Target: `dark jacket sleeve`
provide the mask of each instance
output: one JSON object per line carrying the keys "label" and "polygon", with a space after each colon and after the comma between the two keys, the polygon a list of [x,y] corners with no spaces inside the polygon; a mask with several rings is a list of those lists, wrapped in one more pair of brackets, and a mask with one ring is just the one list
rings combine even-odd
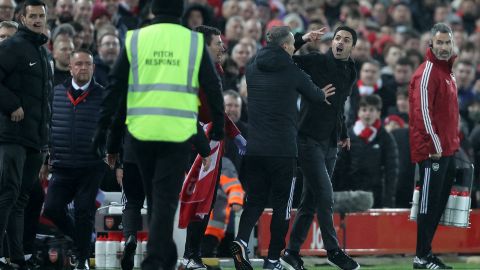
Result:
{"label": "dark jacket sleeve", "polygon": [[345,140],[345,139],[349,138],[347,130],[346,122],[346,118],[344,114],[342,114],[341,119],[341,125],[340,138],[341,140]]}
{"label": "dark jacket sleeve", "polygon": [[349,177],[351,160],[350,154],[352,153],[349,151],[342,150],[339,152],[332,177],[332,186],[334,191],[338,191],[351,190],[348,180],[352,178]]}
{"label": "dark jacket sleeve", "polygon": [[307,43],[308,42],[305,42],[302,38],[303,34],[301,33],[296,33],[294,36],[295,41],[294,46],[295,47],[295,51],[299,50],[303,45]]}
{"label": "dark jacket sleeve", "polygon": [[107,143],[107,153],[112,154],[116,154],[121,152],[122,142],[123,144],[123,138],[125,134],[126,127],[125,123],[126,119],[126,96],[124,96],[120,102],[120,106],[115,115],[112,123],[110,127],[110,132],[108,136]]}
{"label": "dark jacket sleeve", "polygon": [[385,176],[385,196],[383,202],[385,207],[395,207],[395,198],[397,182],[399,170],[399,163],[398,148],[394,138],[391,134],[383,130],[383,142],[384,144],[382,148],[383,150],[383,155]]}
{"label": "dark jacket sleeve", "polygon": [[297,68],[298,87],[297,88],[298,92],[300,93],[306,98],[310,101],[314,103],[320,103],[325,101],[325,95],[323,91],[313,83],[310,77],[306,73],[301,70]]}
{"label": "dark jacket sleeve", "polygon": [[0,104],[0,110],[8,115],[8,116],[17,109],[22,106],[20,99],[7,87],[6,87],[4,83],[7,78],[15,68],[17,62],[17,56],[14,51],[10,48],[1,45],[0,50]]}
{"label": "dark jacket sleeve", "polygon": [[198,121],[197,122],[197,134],[193,135],[190,139],[190,141],[194,146],[198,153],[204,158],[209,156],[210,154],[211,149],[210,148],[209,141],[206,136],[204,131]]}
{"label": "dark jacket sleeve", "polygon": [[222,92],[222,88],[220,79],[217,74],[206,47],[204,47],[199,74],[199,78],[200,86],[203,88],[206,95],[211,114],[211,117],[213,125],[212,132],[210,133],[211,139],[215,140],[219,140],[223,139],[224,135],[224,109]]}
{"label": "dark jacket sleeve", "polygon": [[122,98],[126,99],[126,97],[128,90],[128,82],[130,65],[127,56],[126,50],[127,49],[123,48],[119,56],[110,73],[109,78],[109,83],[105,90],[104,97],[101,108],[99,121],[98,128],[102,130],[106,130],[112,122],[112,118],[116,112]]}

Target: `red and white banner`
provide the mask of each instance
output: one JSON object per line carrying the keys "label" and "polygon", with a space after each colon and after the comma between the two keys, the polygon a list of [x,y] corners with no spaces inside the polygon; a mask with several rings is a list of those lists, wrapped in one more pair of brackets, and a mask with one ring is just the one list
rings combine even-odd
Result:
{"label": "red and white banner", "polygon": [[204,171],[204,167],[202,164],[202,159],[200,155],[197,156],[183,184],[182,190],[180,194],[180,205],[179,228],[186,228],[191,221],[199,221],[209,214],[217,179],[218,177],[220,160],[222,156],[224,144],[223,140],[221,141],[210,141],[210,146],[211,150],[210,154],[211,160],[211,164],[208,170]]}

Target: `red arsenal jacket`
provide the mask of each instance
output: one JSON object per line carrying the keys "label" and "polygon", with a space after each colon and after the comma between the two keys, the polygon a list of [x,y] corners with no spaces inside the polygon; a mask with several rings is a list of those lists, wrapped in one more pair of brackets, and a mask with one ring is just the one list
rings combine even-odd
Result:
{"label": "red arsenal jacket", "polygon": [[455,57],[452,57],[447,61],[438,60],[429,47],[426,54],[426,61],[421,64],[412,77],[409,88],[409,118],[411,153],[411,158],[413,162],[419,162],[429,158],[429,154],[442,153],[442,156],[451,156],[459,147],[459,113],[457,97],[457,90],[455,78],[452,72],[452,67]]}

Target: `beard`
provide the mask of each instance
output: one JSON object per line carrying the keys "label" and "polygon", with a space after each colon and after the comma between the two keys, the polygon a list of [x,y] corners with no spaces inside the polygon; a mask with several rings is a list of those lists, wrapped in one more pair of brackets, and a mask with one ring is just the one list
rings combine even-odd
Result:
{"label": "beard", "polygon": [[64,23],[72,22],[73,20],[73,15],[69,14],[62,14],[58,16],[58,18],[59,22],[63,24]]}

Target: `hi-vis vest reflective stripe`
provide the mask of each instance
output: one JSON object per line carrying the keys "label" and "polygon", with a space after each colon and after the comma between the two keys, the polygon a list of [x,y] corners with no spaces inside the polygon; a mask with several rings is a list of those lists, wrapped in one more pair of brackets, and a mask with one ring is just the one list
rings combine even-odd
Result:
{"label": "hi-vis vest reflective stripe", "polygon": [[199,86],[198,75],[204,46],[203,35],[176,24],[156,24],[138,30],[128,31],[125,42],[128,59],[130,63],[129,88],[127,99],[127,116],[126,123],[129,131],[137,140],[146,141],[184,142],[197,132],[196,126],[198,110],[198,99],[197,95]]}

